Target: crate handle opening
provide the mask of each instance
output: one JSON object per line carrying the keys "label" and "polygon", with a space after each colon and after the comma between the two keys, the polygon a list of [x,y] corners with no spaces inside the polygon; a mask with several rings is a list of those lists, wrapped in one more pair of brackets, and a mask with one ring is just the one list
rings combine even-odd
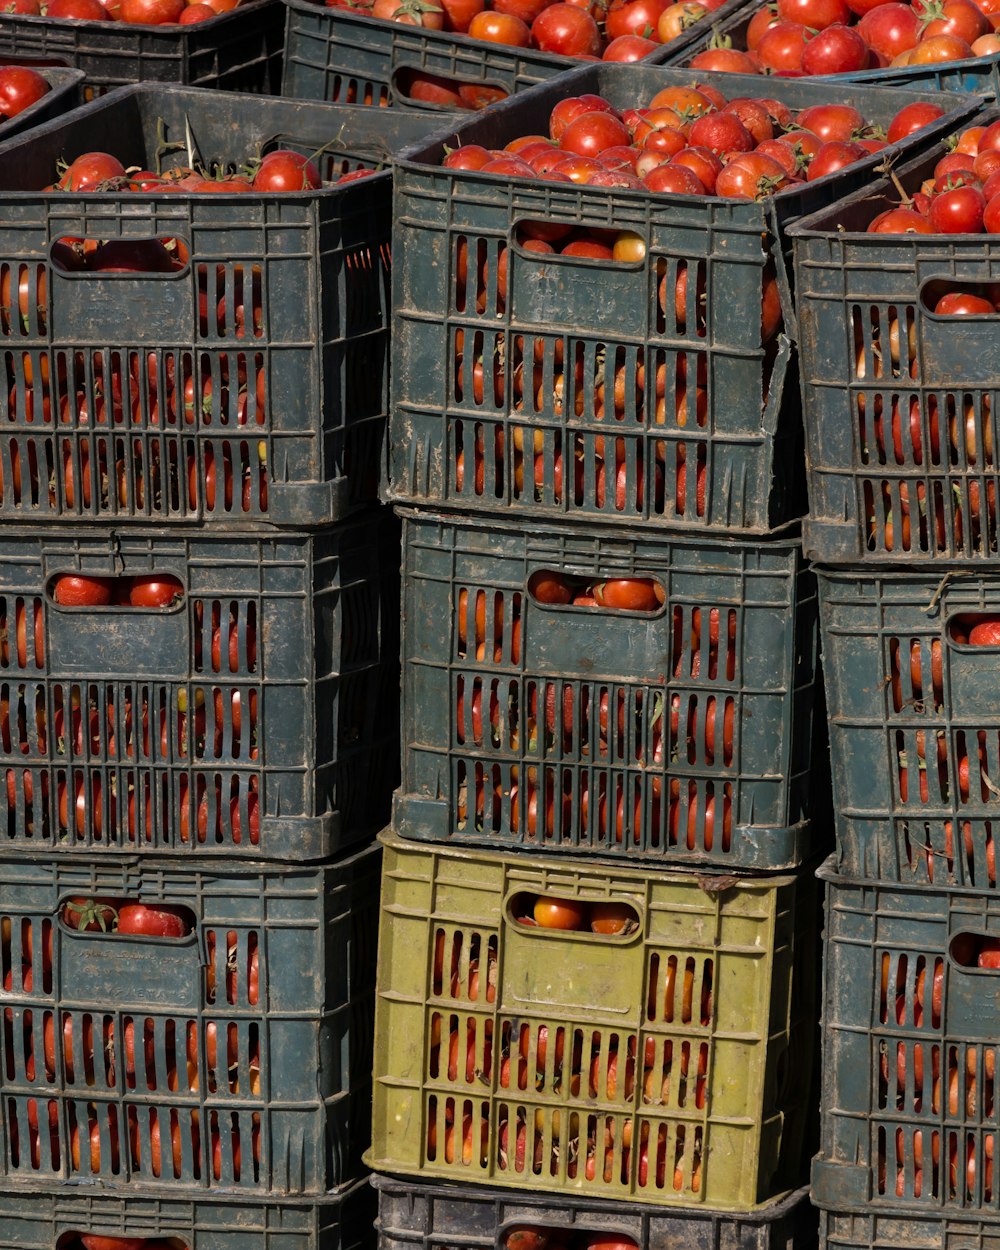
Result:
{"label": "crate handle opening", "polygon": [[509,921],[527,932],[543,936],[558,932],[560,936],[570,935],[602,940],[627,941],[641,931],[641,918],[635,906],[630,902],[612,899],[593,900],[519,890],[507,899],[506,912]]}

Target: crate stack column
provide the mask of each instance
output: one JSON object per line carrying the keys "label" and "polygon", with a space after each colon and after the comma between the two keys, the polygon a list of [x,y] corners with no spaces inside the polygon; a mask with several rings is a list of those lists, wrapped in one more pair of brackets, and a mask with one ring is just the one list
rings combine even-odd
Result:
{"label": "crate stack column", "polygon": [[827,890],[820,1152],[812,1170],[812,1196],[821,1209],[821,1242],[838,1250],[919,1244],[931,1250],[990,1243],[1000,1235],[1000,1174],[996,1171],[999,923],[996,864],[1000,727],[998,668],[1000,577],[997,562],[997,465],[996,316],[956,317],[935,311],[948,292],[984,293],[996,279],[996,259],[989,244],[963,236],[892,236],[866,232],[872,219],[899,199],[899,186],[914,191],[947,149],[943,143],[866,190],[802,221],[793,230],[811,508],[805,547],[817,561],[836,820],[837,852],[823,870]]}
{"label": "crate stack column", "polygon": [[[0,756],[7,807],[0,852],[3,1060],[0,1088],[0,1243],[48,1250],[117,1245],[133,1250],[342,1250],[371,1243],[374,1209],[360,1159],[369,1131],[374,978],[380,851],[372,836],[387,821],[397,773],[399,523],[375,496],[387,408],[389,173],[336,186],[338,176],[423,133],[421,120],[350,109],[142,85],[105,96],[3,149],[3,289],[28,294],[0,315],[6,418],[0,453]],[[126,167],[151,168],[166,147],[176,164],[193,145],[206,163],[239,166],[275,134],[306,155],[338,142],[319,189],[290,194],[47,192],[58,164],[103,143]],[[70,237],[89,241],[88,254],[133,250],[129,272],[66,265]]]}
{"label": "crate stack column", "polygon": [[[818,643],[815,586],[792,523],[804,505],[794,360],[787,337],[762,327],[761,308],[782,260],[761,205],[625,193],[441,168],[445,144],[434,140],[398,161],[394,185],[393,312],[396,337],[390,420],[390,493],[403,520],[403,778],[385,840],[376,1027],[372,1164],[380,1192],[382,1245],[395,1248],[423,1238],[449,1245],[595,1245],[610,1229],[642,1246],[708,1236],[783,1243],[805,1208],[774,1203],[803,1183],[812,1143],[819,943],[815,857],[826,849],[823,793],[812,775]],[[522,94],[446,139],[493,148],[542,126],[557,99],[592,92],[625,109],[685,80],[670,70],[602,66]],[[645,252],[627,265],[535,250],[531,240],[611,239],[638,236]],[[773,82],[796,108],[810,101],[808,85]]]}

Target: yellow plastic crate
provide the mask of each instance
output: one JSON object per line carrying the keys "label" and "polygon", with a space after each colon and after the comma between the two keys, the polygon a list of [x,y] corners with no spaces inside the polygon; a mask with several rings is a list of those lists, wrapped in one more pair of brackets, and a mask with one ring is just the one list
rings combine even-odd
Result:
{"label": "yellow plastic crate", "polygon": [[[672,1206],[748,1210],[802,1183],[813,1138],[819,904],[811,869],[793,875],[741,878],[570,864],[545,858],[411,844],[386,832],[377,992],[372,1150],[366,1160],[374,1170],[546,1191],[563,1190]],[[519,919],[537,895],[576,900],[586,909],[599,902],[625,902],[635,913],[633,930],[611,935],[533,927]]]}

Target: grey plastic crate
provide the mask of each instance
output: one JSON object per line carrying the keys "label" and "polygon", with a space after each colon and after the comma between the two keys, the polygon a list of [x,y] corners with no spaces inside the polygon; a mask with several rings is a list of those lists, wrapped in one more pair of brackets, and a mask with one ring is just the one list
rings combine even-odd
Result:
{"label": "grey plastic crate", "polygon": [[243,0],[238,9],[199,24],[166,26],[133,25],[121,22],[83,21],[0,12],[0,60],[7,55],[40,58],[57,58],[82,71],[86,77],[85,98],[89,99],[116,87],[143,81],[266,94],[279,91],[284,15],[280,0]]}
{"label": "grey plastic crate", "polygon": [[[180,143],[163,158],[164,169],[187,163],[186,125],[204,162],[243,163],[267,145],[311,153],[327,148],[320,162],[327,180],[349,168],[387,165],[392,152],[428,133],[426,117],[145,84],[119,90],[0,148],[0,263],[29,283],[24,315],[0,322],[0,383],[9,407],[0,446],[0,520],[7,522],[210,523],[216,528],[262,524],[309,526],[336,521],[377,496],[387,416],[390,320],[388,283],[391,173],[298,194],[151,194],[42,191],[57,177],[57,162],[103,147],[129,166],[156,166],[163,140]],[[190,253],[186,267],[171,273],[62,272],[51,260],[52,244],[61,238],[178,238]]]}
{"label": "grey plastic crate", "polygon": [[611,1202],[569,1193],[557,1203],[544,1194],[518,1194],[476,1186],[443,1184],[374,1174],[370,1180],[378,1193],[380,1247],[384,1250],[435,1250],[445,1244],[455,1250],[477,1250],[485,1246],[504,1247],[507,1232],[525,1224],[553,1231],[571,1245],[585,1246],[588,1233],[632,1239],[640,1250],[654,1250],[675,1245],[694,1250],[812,1250],[817,1240],[817,1218],[804,1188],[746,1215],[720,1214],[701,1209],[663,1211],[624,1201]]}
{"label": "grey plastic crate", "polygon": [[[953,289],[978,291],[1000,282],[1000,260],[990,235],[890,235],[865,233],[876,214],[900,202],[896,184],[884,179],[798,222],[790,230],[794,248],[810,512],[802,532],[808,554],[825,563],[927,564],[956,566],[996,561],[1000,529],[996,500],[999,487],[1000,399],[994,365],[998,317],[956,317],[933,313],[939,295]],[[895,171],[901,185],[915,191],[947,149],[943,143]],[[995,107],[983,112],[975,123],[988,124],[1000,115]]]}
{"label": "grey plastic crate", "polygon": [[[98,858],[114,853],[290,860],[320,859],[372,834],[385,823],[398,773],[398,521],[383,509],[317,535],[161,536],[6,532],[0,558],[0,769],[6,782],[6,819],[0,826],[0,851],[10,855]],[[67,571],[123,578],[151,572],[171,574],[181,580],[184,597],[171,608],[63,608],[52,598],[54,579]]]}
{"label": "grey plastic crate", "polygon": [[963,621],[1000,611],[1000,575],[977,570],[865,572],[827,569],[817,571],[838,849],[843,870],[856,875],[922,885],[937,893],[952,887],[996,891],[995,839],[1000,833],[1000,700],[998,696],[998,648],[963,644]]}
{"label": "grey plastic crate", "polygon": [[[826,848],[824,811],[813,809],[818,781],[813,775],[814,707],[817,655],[815,582],[794,539],[757,544],[584,532],[582,528],[522,525],[401,510],[404,525],[403,726],[402,784],[394,802],[394,827],[403,837],[549,852],[564,858],[597,853],[623,860],[768,870],[797,866]],[[653,614],[542,604],[527,589],[537,570],[554,570],[584,582],[605,577],[651,576],[663,587],[664,605]]]}
{"label": "grey plastic crate", "polygon": [[[194,1197],[205,1192],[322,1197],[328,1189],[359,1175],[361,1153],[369,1142],[374,989],[380,850],[376,844],[348,858],[318,866],[237,872],[178,868],[119,857],[116,864],[70,864],[48,860],[1,861],[4,1065],[0,1077],[0,1163],[5,1193],[64,1184],[64,1191]],[[65,901],[106,899],[185,907],[194,925],[186,938],[163,938],[76,930],[63,919]]]}
{"label": "grey plastic crate", "polygon": [[[536,129],[561,97],[599,93],[617,107],[634,107],[665,86],[708,79],[730,97],[760,94],[762,78],[633,65],[586,66],[510,99],[400,155],[395,171],[393,247],[394,356],[388,497],[398,502],[454,507],[482,514],[680,527],[688,532],[765,533],[805,512],[801,416],[794,351],[784,334],[763,345],[759,316],[766,268],[775,265],[788,336],[795,333],[782,232],[789,220],[828,203],[835,192],[866,185],[882,154],[759,203],[568,185],[441,168],[444,150],[468,142],[495,148]],[[574,226],[631,229],[647,243],[646,260],[628,265],[532,253],[518,244],[518,224],[543,219]],[[872,121],[888,121],[900,106],[918,98],[940,100],[960,113],[912,141],[925,144],[977,107],[972,98],[858,88],[855,102]],[[794,109],[825,101],[830,93],[821,83],[773,78],[766,88]],[[612,395],[622,383],[624,405],[610,426],[601,394]],[[508,257],[506,299],[500,297],[497,275],[504,248]],[[687,285],[683,323],[677,316],[675,286],[683,278]],[[704,379],[704,408],[689,394]],[[681,386],[689,401],[682,411],[674,401]]]}
{"label": "grey plastic crate", "polygon": [[901,1246],[918,1247],[922,1250],[997,1250],[998,1236],[996,1221],[991,1216],[964,1218],[934,1216],[922,1213],[911,1215],[889,1215],[865,1210],[841,1209],[819,1211],[819,1242],[821,1250],[897,1250]]}
{"label": "grey plastic crate", "polygon": [[[342,8],[328,7],[313,0],[283,0],[287,11],[282,90],[284,96],[407,109],[433,110],[436,106],[414,99],[409,91],[413,74],[428,74],[456,85],[487,88],[509,96],[580,65],[579,60],[545,52],[470,39],[464,35],[427,29],[403,23],[379,20]],[[645,64],[666,64],[677,58],[708,22],[708,17],[675,40],[650,54]],[[715,20],[742,6],[747,0],[729,0],[710,16]]]}
{"label": "grey plastic crate", "polygon": [[[967,963],[983,941],[1000,944],[1000,899],[971,892],[939,892],[839,876],[830,862],[819,872],[827,887],[822,1034],[821,1148],[812,1169],[812,1196],[821,1207],[869,1216],[925,1213],[932,1221],[968,1213],[996,1221],[1000,1198],[996,1163],[998,1039],[995,1021],[998,970]],[[938,1244],[933,1240],[902,1240],[903,1245]],[[967,1244],[949,1237],[946,1246]]]}

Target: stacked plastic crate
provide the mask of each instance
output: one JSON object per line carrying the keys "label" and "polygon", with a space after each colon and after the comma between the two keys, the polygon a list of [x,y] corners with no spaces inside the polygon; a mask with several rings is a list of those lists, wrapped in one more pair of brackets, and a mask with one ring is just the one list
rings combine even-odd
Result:
{"label": "stacked plastic crate", "polygon": [[[804,501],[796,390],[788,338],[762,332],[762,300],[781,258],[765,205],[497,178],[440,165],[445,151],[466,142],[492,149],[541,127],[557,99],[595,92],[623,109],[689,77],[666,70],[601,66],[527,92],[399,160],[394,181],[394,360],[389,492],[403,520],[403,778],[385,841],[376,1024],[372,1165],[380,1193],[382,1246],[611,1247],[683,1243],[781,1246],[809,1234],[802,1193],[815,1118],[819,928],[815,857],[824,851],[828,797],[814,774],[818,645],[815,585],[792,523]],[[624,264],[533,251],[529,237],[579,237],[589,230],[603,240],[639,237],[643,254]],[[775,80],[768,88],[801,107],[815,87]]]}
{"label": "stacked plastic crate", "polygon": [[[343,169],[371,165],[422,132],[419,121],[366,111],[149,86],[110,93],[0,152],[3,395],[7,406],[0,452],[0,756],[7,807],[0,848],[3,1055],[0,1073],[0,1244],[43,1250],[338,1250],[370,1242],[374,1212],[360,1162],[369,1129],[379,850],[372,836],[386,821],[398,770],[398,524],[376,495],[387,395],[389,173],[336,186]],[[322,152],[325,185],[288,194],[133,193],[115,184],[84,192],[48,191],[60,161],[103,147],[129,166],[242,164],[276,135],[301,154]],[[108,268],[65,267],[67,253],[110,248],[131,258]],[[181,259],[164,272],[149,263],[165,239]]]}
{"label": "stacked plastic crate", "polygon": [[996,1013],[1000,928],[995,852],[1000,736],[998,669],[1000,578],[998,574],[996,316],[955,317],[936,311],[940,296],[954,290],[986,293],[999,275],[990,237],[868,234],[874,216],[920,185],[946,149],[943,145],[857,195],[803,221],[793,230],[811,498],[806,548],[827,566],[818,571],[836,816],[837,854],[824,873],[827,883],[821,1147],[811,1181],[826,1246],[840,1248],[990,1246],[1000,1240],[1000,1178],[995,1161],[998,1110]]}

